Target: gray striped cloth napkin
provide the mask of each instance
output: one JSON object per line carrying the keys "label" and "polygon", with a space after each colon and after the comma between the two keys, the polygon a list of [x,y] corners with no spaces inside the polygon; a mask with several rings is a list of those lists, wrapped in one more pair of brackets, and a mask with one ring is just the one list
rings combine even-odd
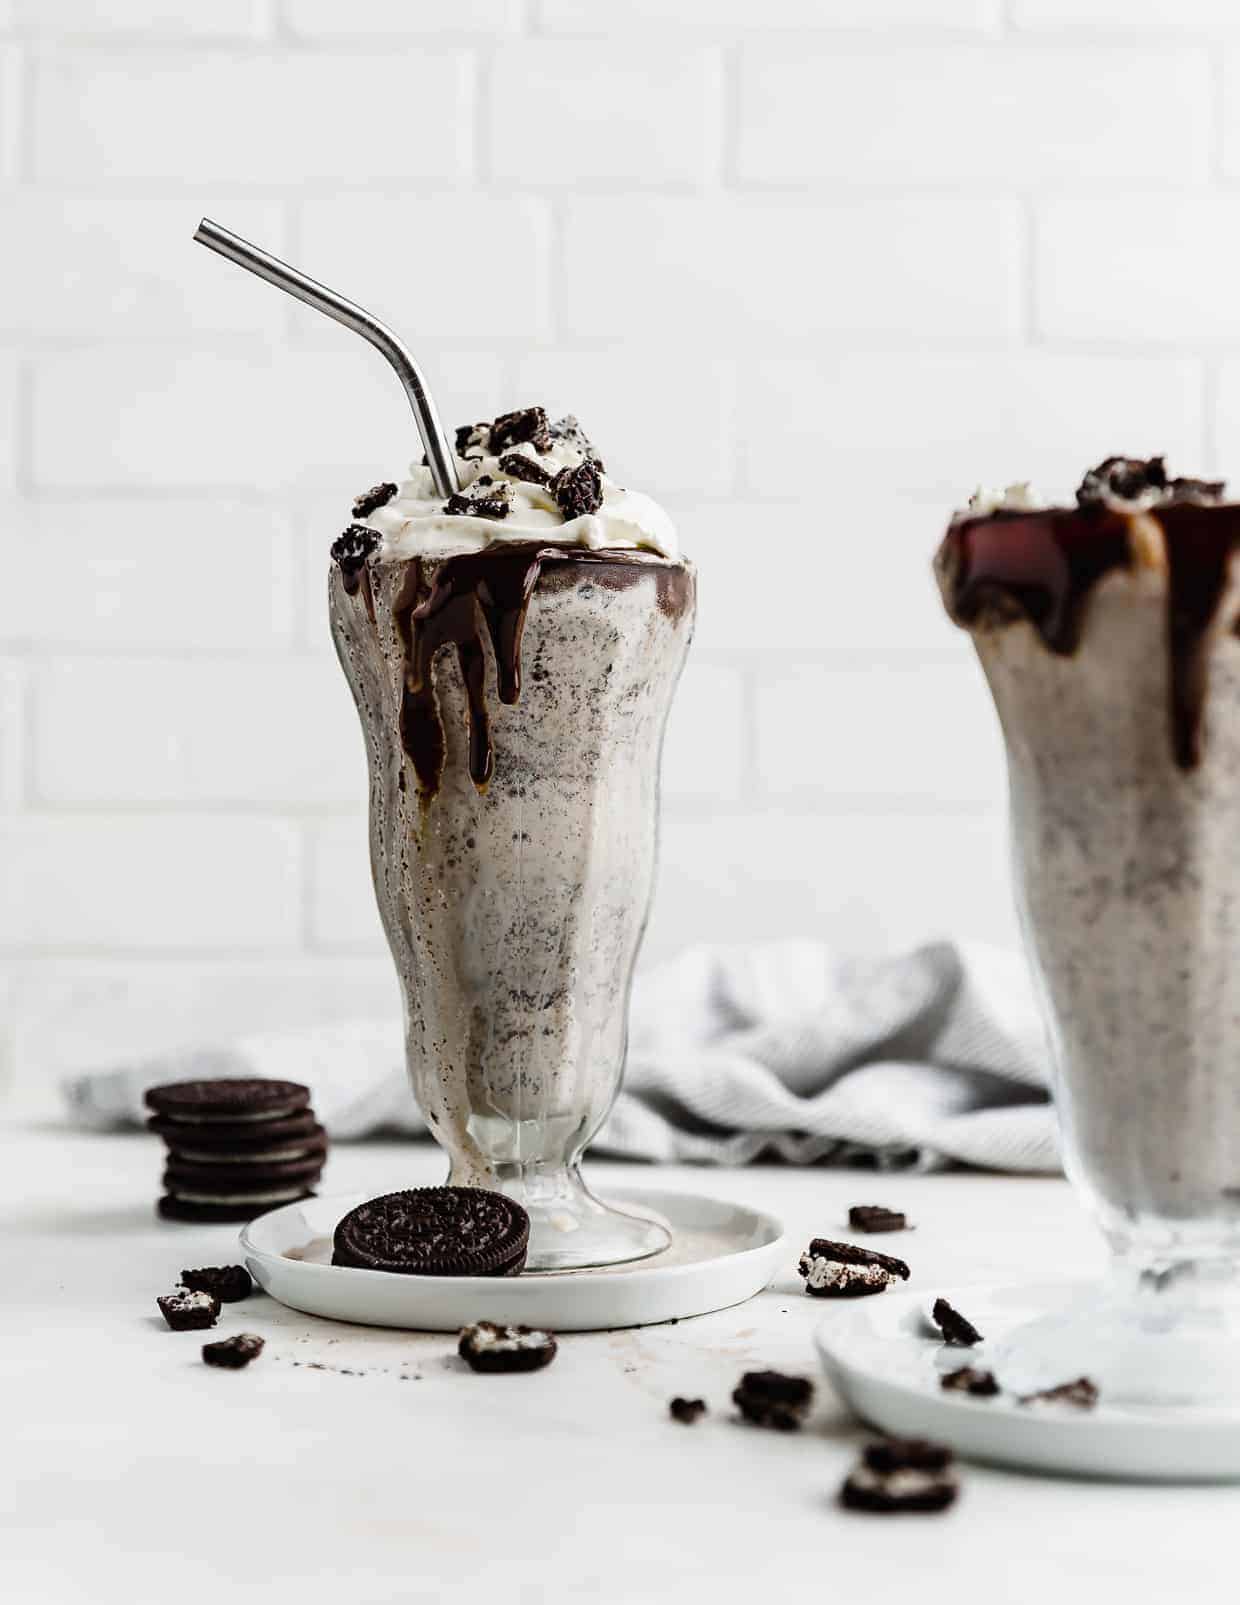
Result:
{"label": "gray striped cloth napkin", "polygon": [[[820,1161],[932,1168],[954,1163],[1007,1171],[1052,1171],[1059,1166],[1044,1039],[1023,959],[1000,949],[940,942],[880,960],[842,957],[817,943],[791,942],[739,947],[699,947],[639,976],[634,988],[628,1064],[623,1092],[593,1147],[598,1152],[650,1161],[738,1164],[771,1155],[799,1165]],[[70,1077],[62,1086],[73,1118],[89,1127],[125,1127],[143,1119],[142,1092],[160,1082],[208,1076],[263,1076],[307,1082],[319,1117],[338,1140],[387,1131],[426,1132],[404,1078],[401,1025],[394,1019],[262,1034]]]}

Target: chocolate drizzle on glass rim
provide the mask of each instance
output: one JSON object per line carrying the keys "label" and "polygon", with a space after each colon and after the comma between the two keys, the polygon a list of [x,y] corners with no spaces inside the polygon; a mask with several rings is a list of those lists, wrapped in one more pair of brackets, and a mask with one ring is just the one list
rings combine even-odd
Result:
{"label": "chocolate drizzle on glass rim", "polygon": [[1167,478],[1162,459],[1109,459],[1086,474],[1077,493],[1077,506],[957,515],[939,547],[935,567],[950,617],[964,628],[992,628],[1027,620],[1050,652],[1068,657],[1078,650],[1095,587],[1111,572],[1149,567],[1151,535],[1165,551],[1171,738],[1176,765],[1189,772],[1201,762],[1210,652],[1216,638],[1233,554],[1240,548],[1240,503],[1226,501],[1223,482]]}
{"label": "chocolate drizzle on glass rim", "polygon": [[[404,653],[399,727],[402,747],[413,766],[420,795],[427,801],[440,789],[446,754],[444,728],[434,682],[436,657],[445,649],[455,649],[468,706],[470,776],[475,786],[485,791],[494,767],[485,642],[490,642],[500,703],[515,706],[521,694],[521,646],[530,600],[540,586],[546,591],[565,588],[586,578],[606,589],[623,590],[649,577],[655,584],[657,606],[670,617],[679,618],[690,603],[694,583],[686,566],[640,552],[510,541],[428,562],[414,558],[405,559],[391,613]],[[341,568],[346,593],[356,594],[358,587]]]}

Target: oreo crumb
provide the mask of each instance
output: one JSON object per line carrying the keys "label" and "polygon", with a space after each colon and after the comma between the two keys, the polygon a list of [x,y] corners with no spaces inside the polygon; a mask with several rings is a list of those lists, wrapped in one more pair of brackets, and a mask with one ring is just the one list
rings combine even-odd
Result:
{"label": "oreo crumb", "polygon": [[699,1398],[693,1399],[674,1397],[669,1404],[669,1413],[674,1420],[682,1424],[689,1425],[695,1424],[706,1412],[707,1408],[705,1401]]}
{"label": "oreo crumb", "polygon": [[531,458],[521,452],[511,452],[500,458],[498,465],[500,470],[517,480],[543,487],[550,487],[555,477]]}
{"label": "oreo crumb", "polygon": [[1099,1390],[1091,1380],[1083,1376],[1076,1380],[1021,1397],[1018,1402],[1024,1406],[1062,1405],[1084,1411],[1092,1410],[1098,1402]]}
{"label": "oreo crumb", "polygon": [[553,1333],[518,1325],[503,1325],[483,1320],[461,1331],[457,1353],[476,1373],[506,1373],[527,1372],[544,1368],[555,1358],[558,1348],[557,1341]]}
{"label": "oreo crumb", "polygon": [[745,1372],[731,1397],[743,1418],[756,1425],[783,1431],[799,1430],[809,1411],[813,1398],[813,1383],[807,1379],[769,1370]]}
{"label": "oreo crumb", "polygon": [[388,503],[397,495],[398,488],[395,483],[386,482],[376,485],[355,499],[352,508],[352,515],[355,520],[364,518]]}
{"label": "oreo crumb", "polygon": [[904,1230],[907,1226],[907,1219],[904,1213],[891,1210],[881,1206],[852,1206],[849,1210],[848,1219],[850,1228],[868,1233],[880,1233]]}
{"label": "oreo crumb", "polygon": [[965,1317],[957,1311],[942,1297],[936,1299],[931,1312],[935,1323],[939,1327],[945,1341],[951,1345],[970,1347],[982,1342],[984,1337],[977,1328]]}
{"label": "oreo crumb", "polygon": [[483,457],[489,449],[491,426],[484,421],[459,427],[455,433],[455,451],[457,456],[463,459]]}
{"label": "oreo crumb", "polygon": [[253,1291],[253,1281],[247,1268],[237,1265],[221,1267],[207,1267],[191,1270],[181,1270],[181,1284],[189,1290],[211,1294],[222,1303],[236,1302],[249,1296]]}
{"label": "oreo crumb", "polygon": [[239,1371],[252,1360],[256,1360],[263,1351],[263,1340],[255,1332],[238,1332],[235,1337],[223,1338],[217,1343],[203,1343],[202,1356],[208,1365],[216,1365],[227,1371]]}
{"label": "oreo crumb", "polygon": [[220,1313],[220,1300],[209,1292],[178,1288],[174,1293],[157,1298],[158,1306],[169,1328],[175,1331],[202,1330],[214,1326]]}
{"label": "oreo crumb", "polygon": [[545,452],[551,448],[551,437],[546,412],[540,405],[507,413],[496,418],[489,428],[489,446],[491,454],[499,456],[509,447],[525,443],[531,443],[537,452]]}
{"label": "oreo crumb", "polygon": [[858,1265],[878,1265],[894,1277],[907,1280],[910,1274],[909,1266],[901,1259],[861,1246],[816,1237],[810,1243],[806,1252],[811,1257],[828,1259],[838,1263]]}
{"label": "oreo crumb", "polygon": [[936,1512],[949,1508],[958,1496],[959,1486],[955,1475],[951,1449],[922,1440],[889,1439],[864,1448],[860,1459],[840,1489],[839,1500],[844,1508],[875,1513]]}
{"label": "oreo crumb", "polygon": [[[487,488],[486,493],[480,496],[456,493],[449,497],[444,506],[445,514],[456,516],[472,516],[498,521],[507,517],[510,510],[510,490],[505,484],[492,490]],[[485,482],[488,488],[494,483],[488,478]]]}
{"label": "oreo crumb", "polygon": [[553,494],[565,521],[596,512],[601,507],[603,499],[601,472],[597,464],[587,459],[574,468],[564,468],[556,476],[552,486]]}
{"label": "oreo crumb", "polygon": [[380,538],[377,532],[362,524],[350,524],[332,544],[329,555],[340,567],[347,589],[355,590],[360,575],[368,558],[378,545]]}
{"label": "oreo crumb", "polygon": [[993,1397],[999,1394],[1000,1388],[992,1372],[971,1367],[966,1365],[943,1375],[940,1379],[940,1386],[944,1391],[955,1392],[962,1392],[974,1397]]}
{"label": "oreo crumb", "polygon": [[1163,456],[1141,459],[1112,456],[1086,472],[1076,493],[1077,504],[1083,509],[1095,509],[1115,501],[1161,506],[1187,502],[1200,503],[1217,503],[1225,498],[1226,481],[1210,481],[1182,477],[1168,479]]}
{"label": "oreo crumb", "polygon": [[892,1274],[879,1265],[861,1265],[839,1262],[808,1254],[802,1254],[798,1264],[798,1272],[805,1280],[807,1294],[814,1297],[857,1297],[880,1293],[886,1290],[895,1279]]}

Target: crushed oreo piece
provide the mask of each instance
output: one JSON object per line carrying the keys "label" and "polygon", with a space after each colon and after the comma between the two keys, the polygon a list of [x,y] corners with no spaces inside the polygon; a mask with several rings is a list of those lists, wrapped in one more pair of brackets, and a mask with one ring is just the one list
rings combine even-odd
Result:
{"label": "crushed oreo piece", "polygon": [[1226,482],[1179,477],[1168,479],[1164,458],[1136,459],[1113,456],[1086,472],[1076,493],[1077,504],[1083,509],[1094,509],[1114,501],[1160,506],[1184,502],[1209,503],[1221,501],[1225,497]]}
{"label": "crushed oreo piece", "polygon": [[575,467],[562,469],[556,476],[552,486],[552,492],[566,522],[598,511],[603,502],[602,477],[598,465],[587,459]]}
{"label": "crushed oreo piece", "polygon": [[953,1308],[948,1301],[940,1297],[936,1299],[932,1309],[933,1320],[942,1333],[945,1342],[958,1346],[973,1346],[983,1341],[983,1336],[969,1320]]}
{"label": "crushed oreo piece", "polygon": [[689,1425],[696,1423],[707,1410],[706,1402],[700,1398],[690,1399],[677,1396],[669,1402],[669,1413],[673,1419],[682,1424]]}
{"label": "crushed oreo piece", "polygon": [[399,489],[395,483],[386,482],[376,485],[355,499],[352,508],[353,519],[362,519],[385,505],[397,495]]}
{"label": "crushed oreo piece", "polygon": [[540,453],[550,449],[552,441],[545,409],[539,405],[503,414],[490,425],[489,444],[491,454],[499,456],[510,447],[529,442]]}
{"label": "crushed oreo piece", "polygon": [[840,1489],[840,1503],[847,1509],[884,1513],[941,1511],[953,1504],[959,1492],[951,1449],[922,1440],[890,1439],[868,1446]]}
{"label": "crushed oreo piece", "polygon": [[549,431],[553,441],[561,441],[577,451],[587,460],[596,464],[601,472],[605,472],[604,464],[590,439],[585,433],[576,417],[570,414],[549,424]]}
{"label": "crushed oreo piece", "polygon": [[868,1233],[880,1233],[904,1230],[907,1226],[907,1219],[904,1213],[888,1209],[881,1206],[852,1206],[849,1210],[848,1219],[850,1228]]}
{"label": "crushed oreo piece", "polygon": [[527,1372],[544,1368],[555,1358],[559,1346],[553,1333],[520,1325],[501,1325],[486,1320],[464,1328],[459,1337],[458,1354],[476,1373],[506,1373]]}
{"label": "crushed oreo piece", "polygon": [[471,457],[479,458],[487,454],[490,443],[491,426],[484,421],[459,427],[455,433],[455,451],[457,456],[466,459]]}
{"label": "crushed oreo piece", "polygon": [[808,1413],[813,1399],[813,1383],[807,1379],[769,1370],[744,1373],[731,1398],[742,1416],[753,1424],[783,1431],[798,1430]]}
{"label": "crushed oreo piece", "polygon": [[878,1265],[894,1277],[907,1280],[910,1274],[909,1266],[901,1259],[861,1246],[816,1237],[810,1243],[806,1252],[810,1257],[828,1259],[838,1263],[858,1265]]}
{"label": "crushed oreo piece", "polygon": [[801,1256],[798,1265],[799,1274],[805,1279],[807,1294],[814,1297],[857,1297],[880,1293],[886,1290],[895,1280],[892,1273],[877,1264],[858,1264],[842,1262],[806,1253]]}
{"label": "crushed oreo piece", "polygon": [[495,485],[493,480],[486,476],[475,483],[484,486],[484,493],[480,495],[453,493],[444,504],[444,514],[455,516],[474,516],[498,521],[507,517],[511,507],[511,493],[508,485]]}
{"label": "crushed oreo piece", "polygon": [[220,1313],[220,1300],[209,1292],[178,1288],[174,1293],[157,1298],[158,1306],[169,1328],[176,1331],[202,1330],[214,1326]]}
{"label": "crushed oreo piece", "polygon": [[513,451],[499,458],[498,468],[513,479],[543,487],[550,487],[555,477],[531,458],[522,453]]}
{"label": "crushed oreo piece", "polygon": [[243,1266],[232,1265],[221,1267],[208,1267],[181,1271],[181,1284],[189,1290],[211,1294],[222,1303],[236,1302],[249,1296],[253,1291],[253,1281],[248,1270]]}
{"label": "crushed oreo piece", "polygon": [[350,524],[332,544],[330,551],[331,558],[339,565],[346,589],[351,594],[356,591],[360,575],[369,557],[379,543],[380,538],[377,532],[362,524]]}
{"label": "crushed oreo piece", "polygon": [[944,1391],[955,1392],[962,1392],[975,1397],[995,1397],[1001,1392],[998,1383],[992,1372],[965,1365],[941,1376],[939,1385]]}
{"label": "crushed oreo piece", "polygon": [[206,1364],[220,1368],[237,1369],[244,1368],[261,1353],[264,1347],[264,1339],[256,1334],[242,1333],[220,1341],[205,1344],[202,1349],[202,1358]]}
{"label": "crushed oreo piece", "polygon": [[1099,1390],[1091,1380],[1083,1376],[1076,1380],[1020,1397],[1019,1402],[1023,1406],[1062,1405],[1084,1411],[1092,1410],[1098,1402]]}

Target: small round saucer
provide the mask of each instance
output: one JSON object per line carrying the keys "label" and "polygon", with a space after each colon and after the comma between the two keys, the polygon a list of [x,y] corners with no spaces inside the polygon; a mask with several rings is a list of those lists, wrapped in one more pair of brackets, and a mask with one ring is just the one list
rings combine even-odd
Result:
{"label": "small round saucer", "polygon": [[1108,1405],[1104,1394],[1092,1411],[1052,1405],[1024,1406],[1010,1393],[983,1399],[941,1389],[942,1374],[963,1365],[993,1369],[1003,1385],[1002,1359],[1006,1335],[1063,1301],[1065,1286],[1061,1283],[998,1288],[972,1287],[942,1294],[986,1335],[984,1344],[972,1348],[950,1347],[934,1336],[928,1315],[933,1299],[917,1292],[887,1293],[837,1310],[817,1327],[815,1338],[823,1369],[841,1397],[860,1417],[886,1433],[944,1441],[963,1456],[1029,1470],[1130,1480],[1193,1481],[1240,1480],[1240,1412],[1199,1409],[1139,1409]]}
{"label": "small round saucer", "polygon": [[431,1331],[453,1331],[482,1319],[580,1331],[647,1325],[702,1314],[742,1302],[767,1287],[784,1247],[783,1226],[774,1216],[720,1199],[659,1190],[628,1190],[611,1195],[615,1202],[661,1219],[673,1233],[671,1247],[647,1259],[611,1267],[495,1278],[407,1276],[335,1266],[330,1263],[332,1234],[339,1219],[366,1195],[318,1197],[273,1210],[248,1224],[239,1237],[246,1264],[256,1281],[272,1296],[297,1310],[344,1321]]}

